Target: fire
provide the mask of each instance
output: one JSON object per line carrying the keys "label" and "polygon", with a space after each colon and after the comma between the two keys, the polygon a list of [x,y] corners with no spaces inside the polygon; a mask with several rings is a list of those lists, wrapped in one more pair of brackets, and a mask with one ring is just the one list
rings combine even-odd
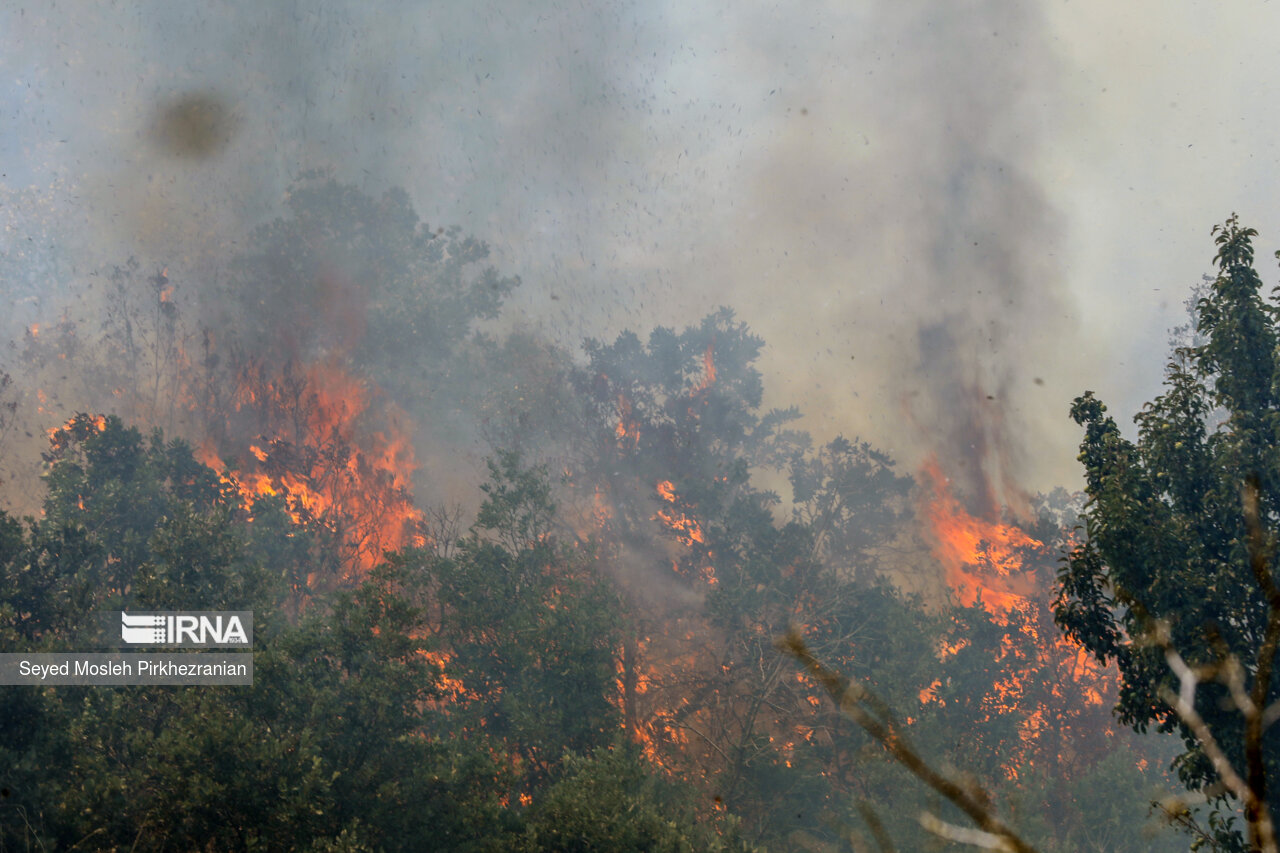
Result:
{"label": "fire", "polygon": [[924,509],[935,542],[934,553],[944,567],[948,584],[963,606],[972,606],[980,599],[989,611],[1006,614],[1015,607],[1026,602],[1035,592],[1029,575],[1023,573],[1021,550],[1044,546],[1014,525],[988,521],[970,515],[952,494],[936,460],[929,460],[921,470],[931,496]]}
{"label": "fire", "polygon": [[[960,605],[966,607],[981,606],[994,624],[1007,630],[994,654],[1004,673],[979,704],[986,717],[1018,715],[1020,743],[1005,768],[1008,778],[1018,779],[1018,765],[1037,753],[1050,731],[1103,710],[1115,686],[1115,671],[1105,670],[1054,631],[1048,607],[1049,591],[1026,561],[1045,545],[1015,525],[972,516],[953,494],[936,460],[931,459],[922,467],[921,478],[925,488],[921,509],[928,526],[934,554],[944,570],[946,582]],[[943,641],[937,654],[941,662],[969,648],[969,639],[961,637]],[[936,680],[918,693],[922,704],[942,701],[937,694],[942,682]]]}
{"label": "fire", "polygon": [[[607,561],[616,561],[627,585],[636,581],[629,563],[654,555],[682,581],[703,589],[719,585],[704,514],[677,484],[685,474],[679,442],[696,442],[702,413],[713,401],[719,375],[713,346],[704,339],[681,364],[672,366],[660,394],[637,393],[635,380],[612,378],[604,372],[595,373],[592,393],[609,422],[600,445],[604,457],[582,473],[594,474],[594,489],[582,492],[582,523],[575,525],[582,540],[595,539]],[[745,700],[740,670],[728,665],[725,649],[728,641],[703,613],[649,607],[630,628],[615,656],[616,701],[623,729],[651,762],[676,776],[709,780],[716,772],[733,772],[714,740],[722,731],[726,709]],[[779,742],[798,743],[811,733],[786,731]],[[633,543],[652,542],[655,532],[663,535],[660,547],[639,548]],[[634,511],[647,501],[652,504],[643,516]],[[674,589],[665,579],[656,584],[662,590]],[[637,597],[655,594],[637,587]]]}
{"label": "fire", "polygon": [[425,544],[420,532],[423,515],[413,504],[410,477],[417,466],[402,416],[392,407],[381,407],[386,421],[382,429],[372,428],[371,391],[338,366],[316,364],[300,374],[287,370],[281,375],[268,375],[255,365],[241,371],[233,406],[238,413],[254,415],[267,432],[235,454],[235,466],[227,465],[210,440],[200,447],[199,460],[222,472],[223,480],[238,489],[247,512],[261,496],[280,496],[296,524],[314,523],[335,533],[344,546],[343,567],[347,580],[363,574],[379,561],[385,551]]}
{"label": "fire", "polygon": [[438,684],[441,695],[441,700],[430,703],[437,707],[443,707],[446,703],[462,700],[475,700],[480,698],[476,692],[470,689],[459,679],[450,673],[450,665],[452,661],[452,654],[444,650],[420,651],[423,657],[439,671]]}
{"label": "fire", "polygon": [[615,429],[615,436],[620,450],[635,449],[639,440],[639,425],[632,415],[632,402],[621,392],[618,396],[618,422]]}
{"label": "fire", "polygon": [[676,534],[678,540],[689,547],[696,543],[705,545],[705,539],[701,528],[697,521],[680,509],[680,503],[670,480],[658,481],[655,488],[660,498],[671,505],[671,507],[660,507],[653,519],[663,521],[665,526]]}
{"label": "fire", "polygon": [[171,301],[174,289],[173,284],[169,282],[168,275],[168,268],[167,266],[152,280],[160,303],[168,303]]}
{"label": "fire", "polygon": [[700,383],[691,390],[691,396],[695,396],[709,389],[716,381],[717,375],[714,360],[714,341],[706,347],[703,359],[704,376]]}
{"label": "fire", "polygon": [[103,432],[106,428],[106,417],[101,414],[94,414],[78,413],[70,418],[61,426],[48,429],[47,433],[51,454],[56,454],[67,447],[72,440],[82,441],[94,432]]}
{"label": "fire", "polygon": [[604,530],[608,528],[613,516],[612,509],[601,487],[597,486],[593,492],[591,515],[596,530]]}
{"label": "fire", "polygon": [[634,681],[627,696],[628,669],[621,659],[617,664],[620,699],[625,703],[632,702],[639,706],[629,715],[624,703],[624,724],[647,758],[656,765],[670,771],[689,745],[688,716],[691,710],[686,691],[690,674],[699,670],[699,649],[691,642],[696,633],[702,633],[701,626],[685,625],[684,632],[676,631],[684,620],[677,620],[667,636],[640,636],[635,638],[632,654],[630,676]]}

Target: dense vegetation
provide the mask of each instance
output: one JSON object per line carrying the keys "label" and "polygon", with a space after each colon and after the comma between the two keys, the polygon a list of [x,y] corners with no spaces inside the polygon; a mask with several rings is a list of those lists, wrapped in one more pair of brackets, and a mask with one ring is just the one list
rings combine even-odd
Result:
{"label": "dense vegetation", "polygon": [[[254,608],[257,674],[252,688],[7,688],[0,692],[3,839],[6,848],[183,849],[574,849],[608,849],[689,849],[739,847],[731,824],[695,823],[688,796],[653,774],[636,749],[622,739],[606,696],[613,677],[609,656],[616,605],[587,586],[560,589],[554,619],[537,619],[553,579],[572,581],[576,563],[561,548],[533,537],[510,549],[482,533],[530,535],[523,515],[547,510],[537,493],[516,498],[509,528],[474,532],[451,560],[404,554],[388,561],[357,587],[311,603],[295,623],[282,618],[288,566],[315,543],[276,506],[261,500],[251,521],[235,495],[180,442],[144,438],[112,417],[100,432],[85,418],[68,427],[52,466],[46,516],[39,522],[3,521],[3,647],[55,651],[75,642],[87,615],[104,608],[180,609],[195,601],[208,608]],[[435,652],[447,645],[457,663],[449,669],[480,697],[473,703],[450,694]],[[440,584],[431,599],[450,610],[446,626],[430,625],[427,585]],[[517,808],[520,793],[539,791],[537,806]],[[497,497],[486,506],[485,518],[500,511]]]}
{"label": "dense vegetation", "polygon": [[[419,224],[402,193],[376,200],[325,180],[294,192],[291,215],[260,230],[192,329],[167,276],[141,277],[137,263],[115,272],[120,313],[107,318],[93,347],[70,319],[22,354],[37,380],[112,375],[115,394],[87,399],[129,417],[76,417],[55,433],[45,458],[46,499],[40,519],[0,518],[0,651],[77,650],[86,614],[111,609],[252,609],[255,613],[255,680],[252,688],[0,688],[0,849],[603,850],[855,849],[886,833],[903,849],[949,849],[918,824],[922,810],[961,822],[845,717],[774,641],[792,625],[828,664],[876,689],[932,762],[970,775],[1043,850],[1134,850],[1170,844],[1144,833],[1147,787],[1135,766],[1151,757],[1111,727],[1104,686],[1077,680],[1074,652],[1056,647],[1048,608],[1026,596],[1004,609],[952,596],[919,538],[915,484],[875,447],[842,437],[816,448],[788,410],[762,411],[761,340],[725,309],[683,329],[586,342],[576,357],[529,334],[478,334],[516,282],[482,269],[484,244]],[[446,506],[422,514],[418,534],[356,572],[348,539],[361,528],[342,507],[303,502],[304,484],[345,496],[361,474],[394,507],[408,492],[377,460],[397,401],[441,435],[474,428],[489,441],[490,461],[471,524]],[[1024,590],[1050,591],[1065,507],[1053,506],[1014,551]],[[322,405],[312,362],[361,390],[366,409]],[[248,496],[232,462],[271,483]],[[364,428],[314,424],[337,411]],[[268,301],[263,282],[278,282],[288,298]],[[979,547],[975,572],[995,558]]]}

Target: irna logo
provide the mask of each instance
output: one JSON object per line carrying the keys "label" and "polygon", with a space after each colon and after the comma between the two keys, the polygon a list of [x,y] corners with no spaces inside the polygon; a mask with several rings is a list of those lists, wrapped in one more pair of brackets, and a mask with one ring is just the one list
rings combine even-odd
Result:
{"label": "irna logo", "polygon": [[252,642],[244,624],[247,618],[251,631],[252,611],[213,612],[179,612],[134,614],[120,611],[120,630],[123,643],[134,645],[168,645],[190,647],[247,646]]}

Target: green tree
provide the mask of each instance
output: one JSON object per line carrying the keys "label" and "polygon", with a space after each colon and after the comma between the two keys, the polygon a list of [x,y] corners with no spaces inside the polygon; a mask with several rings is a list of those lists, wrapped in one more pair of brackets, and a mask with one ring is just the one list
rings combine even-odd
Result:
{"label": "green tree", "polygon": [[[1204,792],[1225,808],[1229,793],[1242,797],[1253,848],[1264,844],[1266,815],[1280,805],[1280,789],[1266,781],[1280,768],[1280,749],[1264,730],[1264,712],[1280,695],[1272,671],[1280,630],[1280,600],[1275,587],[1276,542],[1280,539],[1280,368],[1277,359],[1280,315],[1274,302],[1264,299],[1254,266],[1253,229],[1242,227],[1234,216],[1215,229],[1217,278],[1196,307],[1197,344],[1178,348],[1166,371],[1165,391],[1137,414],[1137,441],[1127,439],[1091,391],[1076,399],[1070,413],[1086,431],[1080,451],[1090,500],[1083,517],[1083,537],[1061,572],[1056,618],[1068,636],[1120,670],[1119,718],[1137,729],[1179,733],[1186,749],[1174,762],[1180,779],[1191,790]],[[1229,832],[1219,832],[1219,843],[1236,846]],[[1232,785],[1230,767],[1244,785]]]}
{"label": "green tree", "polygon": [[472,736],[495,739],[528,770],[524,788],[541,784],[567,749],[585,753],[612,740],[621,725],[612,698],[616,695],[614,657],[620,643],[621,608],[611,584],[600,575],[590,554],[557,541],[551,532],[555,508],[544,468],[524,468],[517,454],[505,453],[489,463],[491,480],[481,488],[487,494],[473,529],[448,558],[422,554],[419,569],[432,592],[434,630],[444,656],[446,675],[461,682],[448,709],[453,725]]}
{"label": "green tree", "polygon": [[431,704],[440,698],[438,666],[432,662],[420,579],[403,560],[391,560],[353,589],[315,600],[297,625],[284,620],[288,578],[297,570],[279,561],[311,552],[291,545],[313,533],[267,506],[249,518],[235,492],[192,458],[189,449],[156,433],[148,441],[113,418],[79,416],[54,437],[44,519],[22,525],[0,514],[0,641],[5,652],[82,649],[81,627],[96,609],[254,609],[255,677],[252,687],[5,687],[0,700],[0,848],[121,849],[420,849],[431,843],[450,849],[503,849],[503,835],[518,826],[518,816],[501,807],[496,781],[506,773],[492,756],[451,737]]}
{"label": "green tree", "polygon": [[[317,172],[305,173],[290,190],[287,201],[290,214],[254,229],[247,253],[232,264],[224,283],[226,299],[209,304],[209,310],[228,311],[228,316],[206,315],[204,326],[233,334],[251,355],[264,359],[272,370],[291,360],[310,362],[338,355],[362,366],[395,400],[408,401],[422,395],[424,374],[429,388],[443,381],[454,367],[452,360],[479,320],[492,319],[520,281],[485,265],[490,251],[484,242],[454,229],[432,229],[420,221],[406,192],[395,188],[376,198]],[[223,347],[223,357],[236,356],[236,350]]]}
{"label": "green tree", "polygon": [[[811,454],[807,435],[787,428],[799,413],[793,409],[761,411],[763,384],[755,363],[764,343],[724,309],[681,331],[658,328],[645,339],[626,332],[611,343],[587,342],[588,364],[572,376],[584,405],[580,440],[575,442],[573,486],[593,492],[593,533],[639,611],[620,660],[626,723],[667,768],[744,816],[743,831],[755,840],[787,846],[838,840],[830,825],[847,819],[851,796],[893,802],[902,776],[887,778],[877,747],[830,713],[815,686],[800,679],[772,642],[792,624],[805,625],[805,639],[825,657],[884,686],[907,707],[917,707],[936,670],[937,635],[944,623],[882,579],[884,555],[908,509],[909,478],[896,474],[892,460],[864,443],[838,438]],[[752,482],[757,473],[770,470],[789,475],[793,493],[791,521],[777,519],[780,498]]]}
{"label": "green tree", "polygon": [[686,853],[748,850],[731,816],[719,815],[713,820],[704,820],[693,806],[694,792],[686,785],[667,780],[646,763],[633,745],[619,745],[595,750],[588,756],[568,755],[554,783],[529,807],[523,839],[513,849],[528,853],[615,851],[621,853]]}

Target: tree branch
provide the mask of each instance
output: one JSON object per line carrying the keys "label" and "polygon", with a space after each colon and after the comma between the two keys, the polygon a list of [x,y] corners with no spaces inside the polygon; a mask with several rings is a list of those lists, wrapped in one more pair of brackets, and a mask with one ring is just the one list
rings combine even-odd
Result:
{"label": "tree branch", "polygon": [[1256,582],[1268,600],[1268,618],[1263,642],[1257,651],[1256,672],[1251,699],[1247,706],[1236,700],[1245,718],[1245,752],[1251,800],[1246,807],[1246,816],[1249,821],[1251,840],[1269,852],[1277,849],[1274,825],[1266,801],[1266,773],[1262,752],[1262,739],[1264,728],[1261,709],[1267,704],[1275,656],[1280,644],[1280,592],[1272,578],[1259,510],[1260,490],[1258,478],[1252,475],[1246,482],[1243,492],[1244,515],[1250,563]]}
{"label": "tree branch", "polygon": [[[1179,678],[1180,688],[1177,693],[1163,687],[1159,691],[1160,699],[1168,704],[1196,737],[1226,789],[1244,805],[1252,849],[1270,853],[1279,853],[1269,810],[1257,794],[1252,776],[1247,783],[1237,772],[1195,706],[1195,693],[1201,677],[1186,662],[1173,646],[1167,624],[1157,623],[1152,634],[1154,640],[1163,650],[1170,669]],[[1230,655],[1222,665],[1212,668],[1216,677],[1230,686],[1233,676],[1240,678],[1238,661]],[[1251,700],[1239,708],[1247,721],[1260,722],[1261,716],[1255,703]],[[1249,732],[1246,728],[1246,752],[1248,748]],[[1242,686],[1237,686],[1232,693],[1242,692]],[[1258,729],[1259,761],[1260,757],[1260,729]]]}

